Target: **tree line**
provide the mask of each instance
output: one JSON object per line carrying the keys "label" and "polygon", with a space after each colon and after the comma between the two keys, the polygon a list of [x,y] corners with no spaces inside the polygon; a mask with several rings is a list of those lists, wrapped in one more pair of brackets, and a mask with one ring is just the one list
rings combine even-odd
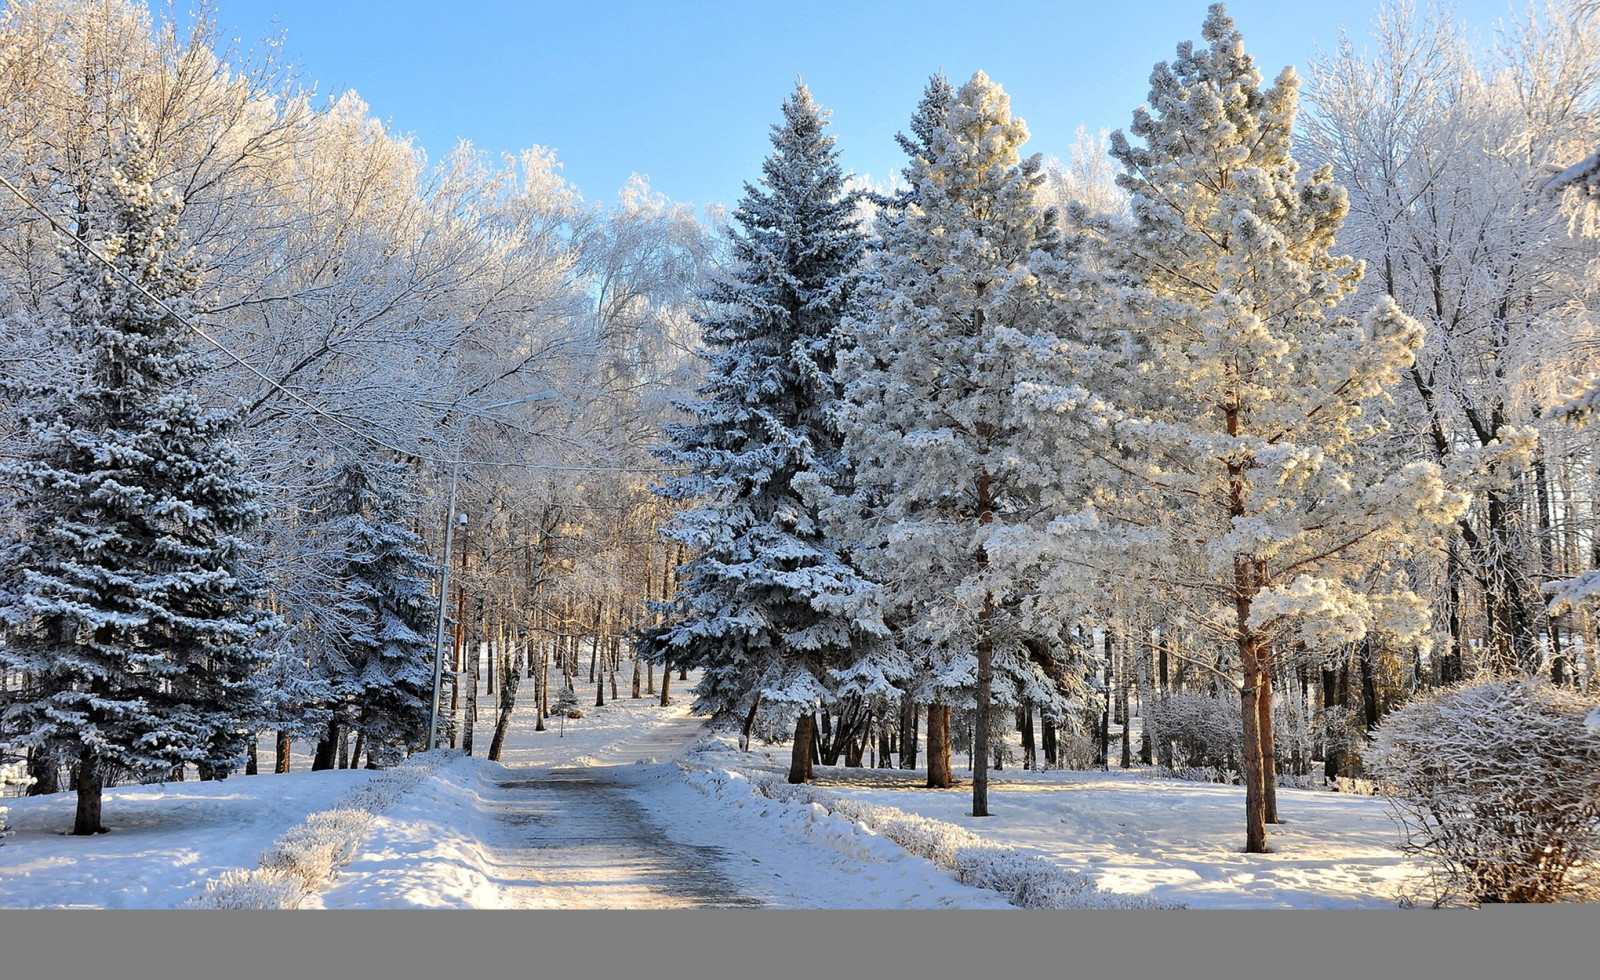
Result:
{"label": "tree line", "polygon": [[1582,192],[1551,180],[1594,149],[1598,23],[1593,9],[1549,4],[1504,30],[1499,47],[1482,53],[1439,11],[1386,7],[1367,50],[1347,42],[1312,66],[1308,114],[1292,67],[1266,82],[1222,6],[1152,74],[1148,103],[1106,141],[1117,175],[1022,156],[1027,131],[1000,86],[980,71],[959,88],[935,75],[900,142],[908,157],[901,191],[857,200],[846,190],[824,113],[801,85],[784,105],[762,173],[734,213],[734,258],[706,295],[707,377],[660,457],[689,471],[662,486],[667,498],[693,504],[666,527],[693,554],[665,622],[640,639],[648,656],[702,667],[701,707],[792,742],[791,782],[843,751],[857,765],[875,737],[880,763],[915,767],[921,726],[929,786],[951,786],[951,742],[971,747],[973,816],[988,814],[987,769],[1005,762],[998,739],[1018,730],[1030,765],[1038,714],[1048,765],[1069,764],[1062,739],[1098,742],[1090,759],[1108,764],[1112,724],[1122,729],[1122,765],[1132,764],[1130,691],[1142,694],[1142,761],[1230,769],[1246,787],[1246,851],[1265,851],[1280,778],[1358,774],[1366,733],[1417,691],[1481,675],[1534,675],[1592,690],[1597,667],[1586,570],[1596,563],[1592,439],[1572,423],[1592,364],[1594,238],[1584,232]]}

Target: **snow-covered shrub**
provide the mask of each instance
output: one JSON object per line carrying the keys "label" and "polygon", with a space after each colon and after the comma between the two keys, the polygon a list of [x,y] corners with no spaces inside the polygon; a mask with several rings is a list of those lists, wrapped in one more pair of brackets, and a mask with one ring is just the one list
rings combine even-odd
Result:
{"label": "snow-covered shrub", "polygon": [[1436,904],[1462,895],[1470,902],[1543,902],[1600,899],[1600,733],[1585,727],[1585,716],[1596,707],[1596,697],[1536,680],[1496,679],[1452,687],[1421,697],[1387,717],[1367,755],[1368,770],[1377,777],[1405,836],[1404,848],[1430,858],[1435,868]]}
{"label": "snow-covered shrub", "polygon": [[1239,699],[1231,691],[1216,695],[1179,689],[1159,698],[1152,698],[1145,706],[1150,730],[1161,732],[1175,743],[1177,769],[1194,768],[1237,769],[1242,728]]}
{"label": "snow-covered shrub", "polygon": [[1332,789],[1337,792],[1355,795],[1372,796],[1379,795],[1380,790],[1378,784],[1368,778],[1335,776],[1332,781]]}
{"label": "snow-covered shrub", "polygon": [[229,871],[207,882],[203,893],[186,903],[189,908],[296,908],[306,896],[321,890],[333,880],[339,868],[350,861],[376,815],[384,811],[446,763],[459,757],[454,751],[436,750],[412,756],[398,767],[382,771],[341,795],[328,810],[314,813],[288,831],[261,857],[258,869]]}

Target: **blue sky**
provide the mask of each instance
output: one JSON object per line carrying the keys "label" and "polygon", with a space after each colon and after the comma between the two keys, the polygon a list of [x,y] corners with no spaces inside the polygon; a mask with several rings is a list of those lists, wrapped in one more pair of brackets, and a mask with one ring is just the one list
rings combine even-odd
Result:
{"label": "blue sky", "polygon": [[[421,0],[216,0],[219,26],[246,44],[282,28],[287,54],[323,94],[355,89],[396,132],[409,133],[435,160],[464,138],[485,149],[508,152],[536,144],[555,148],[565,174],[589,199],[609,201],[633,171],[649,175],[653,188],[683,202],[736,204],[743,182],[758,177],[770,127],[798,75],[832,116],[846,168],[882,178],[903,164],[892,135],[904,127],[929,74],[941,68],[957,85],[980,68],[1003,85],[1032,133],[1028,150],[1065,156],[1077,128],[1127,127],[1132,110],[1144,101],[1152,64],[1170,58],[1178,41],[1197,38],[1207,5],[1201,0],[1062,0],[1054,2],[835,2],[831,0],[654,0],[490,2]],[[1343,26],[1360,44],[1377,4],[1372,0],[1308,4],[1291,0],[1236,0],[1227,7],[1269,80],[1286,63],[1304,70],[1316,47],[1331,51]],[[1511,0],[1459,0],[1457,18],[1485,39],[1512,8]]]}

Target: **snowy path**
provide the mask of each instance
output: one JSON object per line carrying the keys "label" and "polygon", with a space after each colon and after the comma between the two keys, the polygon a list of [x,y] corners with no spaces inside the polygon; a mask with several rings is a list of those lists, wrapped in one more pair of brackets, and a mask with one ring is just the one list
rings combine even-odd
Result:
{"label": "snowy path", "polygon": [[581,908],[756,907],[765,903],[745,896],[719,869],[725,853],[716,846],[682,844],[672,840],[653,824],[623,786],[598,766],[532,771],[524,778],[497,784],[504,791],[498,815],[507,835],[491,843],[493,857],[502,877],[506,908]]}
{"label": "snowy path", "polygon": [[637,729],[637,735],[583,757],[591,765],[558,767],[529,765],[508,767],[491,798],[497,833],[486,843],[500,880],[504,908],[636,908],[757,907],[765,903],[745,896],[718,868],[726,860],[720,847],[677,843],[653,823],[615,772],[618,767],[673,757],[702,734],[704,718],[673,714]]}

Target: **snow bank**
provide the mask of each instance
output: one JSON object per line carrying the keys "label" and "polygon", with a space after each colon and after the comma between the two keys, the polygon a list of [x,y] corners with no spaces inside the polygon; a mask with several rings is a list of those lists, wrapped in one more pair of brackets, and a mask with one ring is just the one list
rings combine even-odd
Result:
{"label": "snow bank", "polygon": [[[760,777],[752,781],[739,773],[721,769],[704,769],[680,762],[690,783],[709,795],[724,797],[742,792],[808,808],[811,812],[812,835],[838,836],[839,829],[879,836],[947,871],[966,885],[1001,892],[1014,907],[1050,909],[1089,908],[1185,908],[1183,904],[1103,892],[1091,878],[1068,870],[1042,858],[1022,854],[1007,845],[993,843],[956,825],[910,814],[896,808],[854,800],[811,785],[791,785],[777,777]],[[830,816],[844,827],[832,827],[824,817]]]}
{"label": "snow bank", "polygon": [[341,867],[353,857],[375,816],[388,809],[401,797],[448,762],[460,757],[455,751],[437,750],[413,756],[396,768],[382,772],[340,796],[329,809],[312,814],[286,832],[262,857],[258,869],[228,871],[206,882],[204,892],[184,905],[191,908],[297,908],[306,897],[328,886]]}

